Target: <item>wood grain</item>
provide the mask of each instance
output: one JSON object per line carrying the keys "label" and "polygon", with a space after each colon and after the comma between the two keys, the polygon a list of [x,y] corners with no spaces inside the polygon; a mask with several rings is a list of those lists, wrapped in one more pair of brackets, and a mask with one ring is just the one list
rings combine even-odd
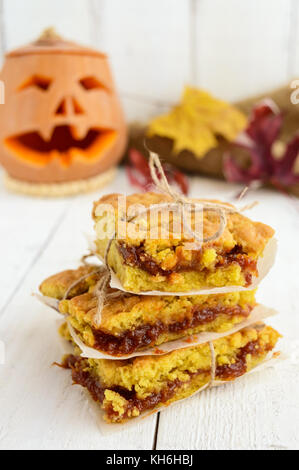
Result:
{"label": "wood grain", "polygon": [[284,83],[288,78],[289,39],[291,14],[291,0],[256,0],[241,2],[237,0],[229,0],[225,2],[225,8],[222,0],[201,0],[198,7],[197,24],[197,84],[211,91],[221,98],[233,101],[270,90]]}
{"label": "wood grain", "polygon": [[68,38],[87,44],[91,44],[90,26],[87,6],[88,2],[85,0],[53,0],[49,1],[29,0],[24,1],[14,0],[4,0],[4,13],[6,44],[8,49],[17,47],[31,41],[39,36],[44,29],[50,26],[55,26],[58,32]]}
{"label": "wood grain", "polygon": [[31,198],[8,193],[4,187],[2,181],[2,172],[0,172],[1,181],[0,190],[1,236],[0,256],[3,269],[3,274],[0,285],[0,317],[7,303],[22,282],[28,272],[34,264],[39,255],[45,248],[50,239],[68,208],[70,201],[66,200],[47,201],[47,200]]}
{"label": "wood grain", "polygon": [[5,28],[4,9],[4,0],[0,0],[0,66],[2,66],[3,59],[6,49],[6,32]]}
{"label": "wood grain", "polygon": [[162,99],[168,101],[176,101],[180,95],[183,85],[191,79],[189,19],[189,12],[190,2],[183,0],[154,0],[150,2],[135,0],[110,0],[100,4],[101,27],[100,42],[97,46],[104,50],[110,55],[118,86],[122,93],[133,93],[153,100]]}
{"label": "wood grain", "polygon": [[[139,424],[112,434],[102,435],[94,417],[90,414],[85,394],[79,387],[72,387],[69,373],[51,366],[52,362],[61,360],[62,352],[57,332],[57,315],[37,302],[31,295],[37,288],[42,279],[58,270],[76,266],[81,256],[87,250],[87,241],[84,234],[92,231],[91,210],[93,200],[102,195],[103,191],[96,194],[70,200],[68,210],[56,225],[56,231],[44,227],[51,239],[36,261],[11,299],[0,320],[0,339],[4,342],[6,351],[6,364],[0,367],[0,406],[1,410],[0,427],[0,448],[47,449],[151,449],[154,441],[156,417],[154,416]],[[21,197],[15,204],[15,208],[26,212],[44,202]],[[107,191],[125,190],[124,178],[120,177]],[[44,226],[43,220],[35,219],[34,223],[28,224],[27,229],[32,235],[38,227]],[[7,213],[12,209],[7,203]],[[17,243],[22,246],[22,239]],[[6,241],[9,245],[10,236]]]}
{"label": "wood grain", "polygon": [[[6,364],[0,367],[0,448],[49,449],[152,449],[156,437],[157,449],[299,449],[299,443],[299,350],[298,280],[299,276],[297,243],[299,232],[299,220],[295,203],[285,196],[266,190],[250,193],[244,203],[259,199],[260,204],[250,213],[251,217],[273,225],[279,240],[279,252],[276,265],[261,285],[258,295],[259,300],[278,310],[281,314],[270,321],[286,336],[281,342],[281,348],[292,354],[275,369],[246,378],[240,382],[209,391],[163,411],[160,415],[159,427],[156,435],[156,416],[116,433],[101,435],[94,416],[90,414],[85,396],[79,387],[72,387],[68,372],[50,366],[55,361],[60,360],[62,353],[56,330],[57,315],[38,303],[31,295],[43,278],[61,269],[75,267],[87,246],[85,233],[92,233],[91,208],[93,201],[105,193],[116,191],[127,193],[134,191],[129,185],[122,171],[110,187],[97,193],[62,201],[47,201],[18,197],[2,192],[1,203],[2,220],[6,220],[8,225],[1,224],[1,240],[6,250],[1,279],[5,279],[7,270],[18,260],[20,265],[26,264],[26,270],[21,277],[14,278],[12,270],[9,284],[11,291],[0,320],[0,340],[4,341],[6,350]],[[234,185],[202,178],[194,178],[191,182],[191,195],[219,198],[230,200],[239,188]],[[17,224],[15,213],[21,217],[21,226]],[[34,251],[28,242],[31,236],[34,243]],[[20,255],[14,259],[15,247]],[[6,292],[2,288],[1,297]]]}
{"label": "wood grain", "polygon": [[[109,53],[116,81],[129,120],[146,120],[162,111],[156,105],[157,101],[164,103],[166,109],[179,100],[185,83],[206,88],[223,99],[236,100],[264,92],[281,85],[299,73],[298,35],[299,9],[296,0],[242,0],[228,0],[224,3],[220,0],[154,0],[150,2],[139,0],[57,0],[42,2],[35,0],[1,0],[2,6],[0,52],[30,41],[44,28],[53,24],[61,34],[80,42],[97,47]],[[127,104],[128,95],[133,102],[131,106]]]}
{"label": "wood grain", "polygon": [[[257,200],[261,203],[249,214],[253,219],[260,220],[274,226],[279,243],[279,251],[275,266],[259,288],[258,300],[276,309],[280,314],[268,322],[278,329],[284,336],[279,345],[289,356],[276,370],[271,369],[243,379],[236,383],[206,392],[162,413],[160,418],[157,449],[251,449],[299,449],[299,406],[298,391],[299,387],[299,315],[297,298],[299,271],[298,263],[299,253],[296,241],[299,235],[298,200],[292,200],[282,195],[264,190],[249,194],[249,200]],[[229,189],[233,187],[226,184],[225,193],[215,182],[213,195],[217,197],[229,197]]]}
{"label": "wood grain", "polygon": [[[280,315],[270,322],[285,335],[280,347],[290,353],[289,358],[277,368],[216,390],[211,390],[162,412],[157,430],[155,416],[137,425],[109,435],[102,435],[89,411],[85,396],[79,388],[72,387],[67,372],[51,367],[51,363],[60,359],[61,352],[56,331],[56,316],[34,300],[31,295],[43,278],[65,267],[75,267],[87,244],[84,234],[93,232],[90,213],[93,200],[110,191],[133,192],[122,172],[114,183],[105,190],[92,195],[53,201],[33,199],[10,194],[0,185],[0,247],[1,267],[0,300],[0,341],[5,341],[6,365],[0,367],[0,449],[151,449],[156,441],[157,449],[299,449],[299,384],[298,239],[299,233],[298,202],[280,194],[265,190],[249,194],[245,203],[258,199],[261,204],[249,215],[276,227],[279,243],[277,264],[259,288],[258,299],[279,311]],[[104,49],[110,54],[117,82],[129,121],[145,120],[164,111],[179,99],[183,85],[187,82],[205,87],[223,98],[237,99],[272,88],[299,73],[298,33],[299,9],[296,0],[249,0],[241,2],[234,0],[154,0],[150,3],[143,0],[55,0],[43,2],[39,0],[0,0],[0,53],[31,40],[44,28],[52,24],[67,37]],[[193,178],[192,195],[231,199],[239,187],[201,178]]]}

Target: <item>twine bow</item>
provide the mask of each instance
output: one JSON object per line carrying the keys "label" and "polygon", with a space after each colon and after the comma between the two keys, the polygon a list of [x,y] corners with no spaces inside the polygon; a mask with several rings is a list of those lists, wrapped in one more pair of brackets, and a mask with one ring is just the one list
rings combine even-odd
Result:
{"label": "twine bow", "polygon": [[[156,153],[150,151],[150,159],[149,163],[151,175],[156,187],[163,193],[169,195],[173,200],[182,217],[185,228],[192,237],[199,243],[207,243],[213,241],[222,235],[226,225],[227,221],[225,210],[226,209],[223,205],[216,203],[209,203],[205,202],[199,205],[182,194],[178,193],[174,188],[169,185],[159,157]],[[186,205],[190,205],[194,206],[194,210],[201,211],[204,209],[208,209],[217,212],[220,217],[220,223],[217,232],[210,237],[205,238],[199,237],[187,222],[186,213]]]}
{"label": "twine bow", "polygon": [[[197,202],[177,192],[168,182],[158,155],[150,151],[150,156],[149,165],[152,178],[157,189],[161,192],[170,196],[173,201],[172,203],[158,204],[149,207],[144,211],[142,211],[129,219],[125,219],[126,222],[135,222],[143,215],[151,211],[163,208],[171,209],[180,213],[186,229],[191,237],[199,243],[207,243],[218,239],[224,232],[227,222],[227,214],[243,212],[255,206],[257,203],[250,204],[238,210],[229,206],[216,202],[209,202],[205,201]],[[84,276],[72,284],[67,291],[64,298],[67,299],[72,289],[85,279],[95,274],[102,274],[100,279],[95,286],[94,293],[98,300],[97,310],[94,317],[94,322],[99,327],[101,323],[101,314],[105,303],[109,300],[126,296],[126,292],[108,292],[108,287],[111,279],[111,275],[108,262],[108,256],[114,239],[116,235],[115,232],[107,244],[104,260],[104,265],[95,271]],[[219,225],[218,229],[212,236],[205,238],[198,235],[187,222],[186,212],[192,206],[192,211],[199,211],[208,210],[219,214]],[[82,260],[85,265],[88,257],[97,256],[97,253],[91,251],[88,255],[84,256]]]}
{"label": "twine bow", "polygon": [[[97,269],[83,276],[70,285],[64,295],[63,300],[67,300],[72,290],[83,281],[94,275],[101,274],[100,280],[96,283],[93,294],[97,297],[97,310],[94,317],[95,324],[100,327],[101,319],[101,314],[105,304],[111,300],[123,298],[129,294],[121,291],[108,292],[108,288],[111,276],[108,268],[107,267],[107,262],[106,260],[105,265],[101,266]],[[91,252],[89,254],[85,255],[81,258],[81,262],[86,266],[89,266],[89,263],[87,263],[87,259],[95,256],[95,253]]]}
{"label": "twine bow", "polygon": [[[154,153],[149,150],[150,156],[149,164],[151,175],[157,189],[171,197],[181,214],[184,226],[192,237],[193,238],[200,243],[207,243],[218,239],[223,233],[227,224],[227,214],[242,212],[255,206],[257,203],[255,202],[238,210],[221,203],[202,201],[199,203],[179,193],[172,187],[169,184],[164,171],[158,154]],[[193,206],[193,211],[199,211],[208,210],[211,212],[215,212],[220,216],[219,229],[211,236],[206,238],[202,238],[197,235],[187,222],[186,217],[186,209],[190,207],[190,205]],[[161,207],[158,203],[157,208]]]}

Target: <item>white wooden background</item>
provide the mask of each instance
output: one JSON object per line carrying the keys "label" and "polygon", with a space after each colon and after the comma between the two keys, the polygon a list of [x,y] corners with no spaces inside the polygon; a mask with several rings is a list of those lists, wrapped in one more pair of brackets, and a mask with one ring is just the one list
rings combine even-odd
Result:
{"label": "white wooden background", "polygon": [[62,34],[77,41],[100,48],[110,55],[114,73],[129,121],[143,120],[160,113],[179,100],[184,84],[192,84],[207,88],[221,98],[234,100],[271,89],[284,83],[290,78],[299,76],[299,1],[293,0],[97,0],[0,0],[0,51],[2,55],[6,51],[29,41],[38,36],[45,27],[52,25]]}
{"label": "white wooden background", "polygon": [[[41,305],[31,296],[43,278],[62,269],[75,267],[87,244],[84,233],[92,233],[91,210],[92,202],[106,192],[117,191],[127,193],[132,191],[124,175],[122,171],[111,186],[100,192],[72,199],[54,200],[39,200],[8,194],[0,185],[0,248],[1,270],[0,295],[0,338],[5,344],[6,353],[5,364],[0,367],[0,448],[87,449],[161,449],[299,449],[299,329],[298,284],[299,275],[298,252],[299,222],[297,205],[283,195],[263,190],[246,197],[246,202],[258,199],[261,204],[250,213],[252,217],[270,224],[276,229],[279,242],[279,254],[275,267],[261,285],[258,298],[267,305],[276,308],[281,314],[269,322],[285,335],[279,346],[293,354],[277,368],[243,379],[238,383],[209,391],[164,411],[158,423],[155,415],[142,423],[111,435],[102,436],[87,409],[85,396],[79,387],[72,387],[68,372],[51,367],[52,362],[60,360],[61,352],[56,329],[56,314]],[[237,188],[226,183],[197,178],[192,181],[192,196],[210,196],[230,200]]]}
{"label": "white wooden background", "polygon": [[[93,231],[90,215],[92,202],[107,191],[132,192],[124,175],[120,173],[115,183],[103,191],[91,195],[59,200],[39,200],[8,194],[0,182],[0,338],[5,344],[6,356],[4,365],[0,365],[0,448],[79,449],[232,449],[299,449],[299,339],[298,282],[299,276],[298,253],[299,221],[295,203],[280,194],[268,191],[259,191],[248,196],[247,201],[258,199],[261,203],[250,215],[274,226],[279,240],[279,253],[276,265],[260,288],[259,300],[280,311],[280,316],[270,321],[286,336],[280,347],[297,351],[279,367],[216,390],[211,390],[161,413],[159,423],[154,415],[142,423],[115,434],[101,435],[87,408],[85,398],[79,388],[71,386],[67,372],[51,367],[51,363],[59,359],[61,354],[56,332],[56,316],[30,297],[42,279],[60,269],[75,267],[86,245],[84,233]],[[53,24],[67,36],[98,46],[110,53],[119,88],[129,117],[133,119],[148,117],[177,100],[184,83],[189,82],[205,86],[221,96],[233,99],[280,84],[299,69],[297,26],[298,2],[286,0],[236,1],[200,0],[196,1],[154,0],[150,2],[141,0],[50,0],[0,0],[1,50],[5,51],[36,36],[43,27]],[[196,178],[192,184],[192,195],[230,199],[237,187],[220,182]]]}

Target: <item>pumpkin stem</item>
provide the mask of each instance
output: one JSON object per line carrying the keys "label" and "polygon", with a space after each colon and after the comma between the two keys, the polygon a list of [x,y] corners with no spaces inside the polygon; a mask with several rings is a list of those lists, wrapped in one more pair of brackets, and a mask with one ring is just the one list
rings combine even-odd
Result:
{"label": "pumpkin stem", "polygon": [[54,27],[49,27],[44,30],[38,39],[37,42],[42,42],[61,41],[62,39],[62,38],[56,31]]}

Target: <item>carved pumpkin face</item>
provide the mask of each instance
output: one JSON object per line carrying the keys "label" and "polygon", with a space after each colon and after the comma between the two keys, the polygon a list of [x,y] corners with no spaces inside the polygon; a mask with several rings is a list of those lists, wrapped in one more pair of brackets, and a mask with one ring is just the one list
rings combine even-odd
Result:
{"label": "carved pumpkin face", "polygon": [[5,105],[0,105],[0,135],[1,141],[0,160],[6,170],[13,178],[33,182],[60,182],[88,178],[107,170],[118,162],[125,148],[127,134],[123,114],[116,94],[106,55],[61,40],[38,42],[8,54],[1,75],[5,85]]}

